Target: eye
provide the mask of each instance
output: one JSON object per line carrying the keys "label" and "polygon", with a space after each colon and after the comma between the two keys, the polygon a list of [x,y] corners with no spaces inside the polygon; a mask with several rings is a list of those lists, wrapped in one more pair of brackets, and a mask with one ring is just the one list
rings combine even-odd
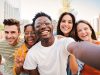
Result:
{"label": "eye", "polygon": [[84,30],[88,30],[87,26],[86,28],[85,26]]}
{"label": "eye", "polygon": [[45,25],[50,25],[50,23],[45,23]]}
{"label": "eye", "polygon": [[69,24],[72,24],[72,21],[68,21]]}
{"label": "eye", "polygon": [[65,20],[60,21],[64,23],[67,21]]}
{"label": "eye", "polygon": [[5,34],[8,34],[10,32],[6,31],[5,30]]}
{"label": "eye", "polygon": [[36,23],[35,28],[39,28],[41,24],[37,24]]}
{"label": "eye", "polygon": [[77,32],[81,32],[83,30],[80,29],[78,30],[77,31]]}
{"label": "eye", "polygon": [[17,32],[13,31],[10,33],[13,34]]}

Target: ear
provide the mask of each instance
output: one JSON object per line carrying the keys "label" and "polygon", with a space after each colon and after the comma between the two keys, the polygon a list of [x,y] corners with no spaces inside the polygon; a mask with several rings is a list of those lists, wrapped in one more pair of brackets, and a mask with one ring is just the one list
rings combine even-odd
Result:
{"label": "ear", "polygon": [[19,37],[21,33],[21,32],[22,31],[18,32]]}

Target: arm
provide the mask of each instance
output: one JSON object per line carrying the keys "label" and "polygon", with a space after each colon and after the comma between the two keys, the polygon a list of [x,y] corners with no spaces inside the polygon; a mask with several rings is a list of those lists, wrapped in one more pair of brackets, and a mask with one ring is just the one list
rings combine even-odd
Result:
{"label": "arm", "polygon": [[[14,75],[20,75],[20,73],[24,71],[23,66],[24,61],[26,53],[25,55],[25,51],[26,51],[23,46],[22,46],[17,50],[15,51],[14,56],[14,65],[13,69]],[[23,50],[22,51],[22,49],[23,49]]]}
{"label": "arm", "polygon": [[15,58],[14,65],[13,69],[14,75],[20,75],[21,72],[25,70],[23,68],[24,58],[18,57],[18,56]]}
{"label": "arm", "polygon": [[94,67],[95,68],[100,70],[100,59],[99,61],[100,57],[100,46],[98,45],[96,45],[85,41],[83,42],[75,42],[71,43],[68,47],[68,51],[71,53],[73,53],[76,57],[77,58],[87,64]]}
{"label": "arm", "polygon": [[37,68],[33,70],[29,70],[29,75],[40,75],[37,69]]}
{"label": "arm", "polygon": [[72,74],[73,75],[77,74],[78,70],[78,66],[75,56],[72,54],[70,54],[69,61],[69,65],[71,66],[69,66],[71,70]]}

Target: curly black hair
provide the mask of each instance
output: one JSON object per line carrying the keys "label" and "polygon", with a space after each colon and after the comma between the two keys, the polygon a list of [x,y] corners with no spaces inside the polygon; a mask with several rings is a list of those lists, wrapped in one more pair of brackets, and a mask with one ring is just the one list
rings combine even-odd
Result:
{"label": "curly black hair", "polygon": [[48,18],[48,19],[52,21],[51,17],[45,13],[44,12],[41,12],[37,13],[33,19],[33,21],[32,25],[36,24],[35,23],[35,20],[39,17],[44,16]]}

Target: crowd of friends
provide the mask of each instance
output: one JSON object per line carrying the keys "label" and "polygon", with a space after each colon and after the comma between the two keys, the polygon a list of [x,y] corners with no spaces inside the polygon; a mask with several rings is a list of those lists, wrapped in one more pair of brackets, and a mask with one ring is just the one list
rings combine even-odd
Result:
{"label": "crowd of friends", "polygon": [[[18,20],[14,19],[4,19],[4,23],[3,21],[4,26],[5,40],[4,40],[0,42],[0,75],[100,75],[100,59],[99,61],[100,53],[100,41],[98,41],[94,30],[88,21],[84,20],[80,20],[76,22],[75,17],[72,13],[66,12],[62,13],[59,18],[57,25],[57,35],[54,36],[53,31],[53,27],[52,18],[47,14],[43,12],[40,12],[36,14],[32,20],[33,20],[33,22],[24,26],[24,40],[19,38],[19,37],[21,33],[20,27],[20,23]],[[5,63],[4,61],[5,58]]]}

